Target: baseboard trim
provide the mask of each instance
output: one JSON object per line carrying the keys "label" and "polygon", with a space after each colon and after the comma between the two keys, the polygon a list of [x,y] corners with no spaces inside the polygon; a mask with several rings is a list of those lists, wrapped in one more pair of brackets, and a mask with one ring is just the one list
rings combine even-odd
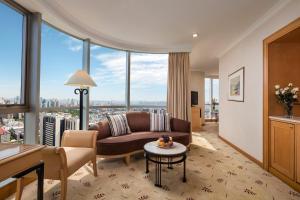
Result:
{"label": "baseboard trim", "polygon": [[252,156],[241,149],[224,138],[222,136],[218,135],[219,138],[227,144],[229,145],[242,154],[250,160],[254,162],[262,168],[263,168],[263,163]]}

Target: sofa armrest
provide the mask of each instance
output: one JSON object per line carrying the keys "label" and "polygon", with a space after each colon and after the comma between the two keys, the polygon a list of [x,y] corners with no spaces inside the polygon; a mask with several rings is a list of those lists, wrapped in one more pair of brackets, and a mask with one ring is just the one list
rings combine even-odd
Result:
{"label": "sofa armrest", "polygon": [[97,140],[100,140],[111,136],[109,124],[107,119],[103,119],[105,120],[101,120],[100,122],[96,124],[90,125],[89,130],[93,130],[98,131]]}
{"label": "sofa armrest", "polygon": [[170,122],[171,130],[171,131],[190,133],[191,131],[191,123],[188,121],[175,118],[171,118]]}
{"label": "sofa armrest", "polygon": [[171,118],[170,122],[171,130],[171,131],[178,132],[183,132],[188,133],[190,134],[189,141],[190,139],[189,143],[192,143],[192,139],[191,124],[189,121],[179,119],[175,118]]}
{"label": "sofa armrest", "polygon": [[77,130],[68,130],[64,132],[62,139],[61,146],[64,147],[79,147],[92,148],[96,149],[96,145],[97,131],[93,131]]}

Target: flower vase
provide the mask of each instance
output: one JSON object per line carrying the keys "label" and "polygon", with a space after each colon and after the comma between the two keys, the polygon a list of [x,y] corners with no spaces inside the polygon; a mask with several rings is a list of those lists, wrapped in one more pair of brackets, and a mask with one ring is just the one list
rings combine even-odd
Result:
{"label": "flower vase", "polygon": [[286,105],[285,108],[287,115],[286,117],[289,118],[293,118],[293,105]]}

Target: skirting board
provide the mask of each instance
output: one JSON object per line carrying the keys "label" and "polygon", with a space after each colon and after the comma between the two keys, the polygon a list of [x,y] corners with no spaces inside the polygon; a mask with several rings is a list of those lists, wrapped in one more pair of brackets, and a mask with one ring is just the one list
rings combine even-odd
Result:
{"label": "skirting board", "polygon": [[262,168],[263,168],[263,163],[247,153],[235,145],[230,142],[224,138],[222,136],[218,135],[219,138],[226,143],[242,154],[249,159],[254,162]]}

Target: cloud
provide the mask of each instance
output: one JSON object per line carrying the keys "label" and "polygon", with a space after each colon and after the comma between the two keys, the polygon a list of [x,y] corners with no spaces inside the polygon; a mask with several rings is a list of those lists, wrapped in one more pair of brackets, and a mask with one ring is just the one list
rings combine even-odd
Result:
{"label": "cloud", "polygon": [[[154,86],[166,87],[167,80],[167,76],[168,54],[153,54],[135,53],[131,53],[131,88],[141,89],[150,88]],[[126,77],[126,56],[125,52],[115,51],[117,52],[109,53],[104,52],[96,54],[92,54],[92,59],[94,58],[96,61],[96,66],[91,66],[96,68],[95,72],[92,76],[96,82],[103,86],[106,85],[124,85]]]}
{"label": "cloud", "polygon": [[131,56],[131,81],[132,86],[134,86],[138,88],[147,88],[152,87],[156,85],[157,86],[166,87],[167,79],[168,54],[139,54],[133,53]]}
{"label": "cloud", "polygon": [[82,50],[83,46],[83,42],[80,40],[70,36],[69,35],[65,41],[66,46],[67,44],[68,49],[74,52],[77,52]]}
{"label": "cloud", "polygon": [[103,47],[96,45],[91,45],[91,47],[90,47],[93,52],[93,50],[97,50]]}
{"label": "cloud", "polygon": [[126,74],[126,54],[123,52],[115,52],[111,53],[104,53],[92,54],[92,59],[95,59],[93,63],[96,65],[91,68],[95,68],[95,72],[91,74],[95,81],[101,85],[123,85],[125,84]]}

